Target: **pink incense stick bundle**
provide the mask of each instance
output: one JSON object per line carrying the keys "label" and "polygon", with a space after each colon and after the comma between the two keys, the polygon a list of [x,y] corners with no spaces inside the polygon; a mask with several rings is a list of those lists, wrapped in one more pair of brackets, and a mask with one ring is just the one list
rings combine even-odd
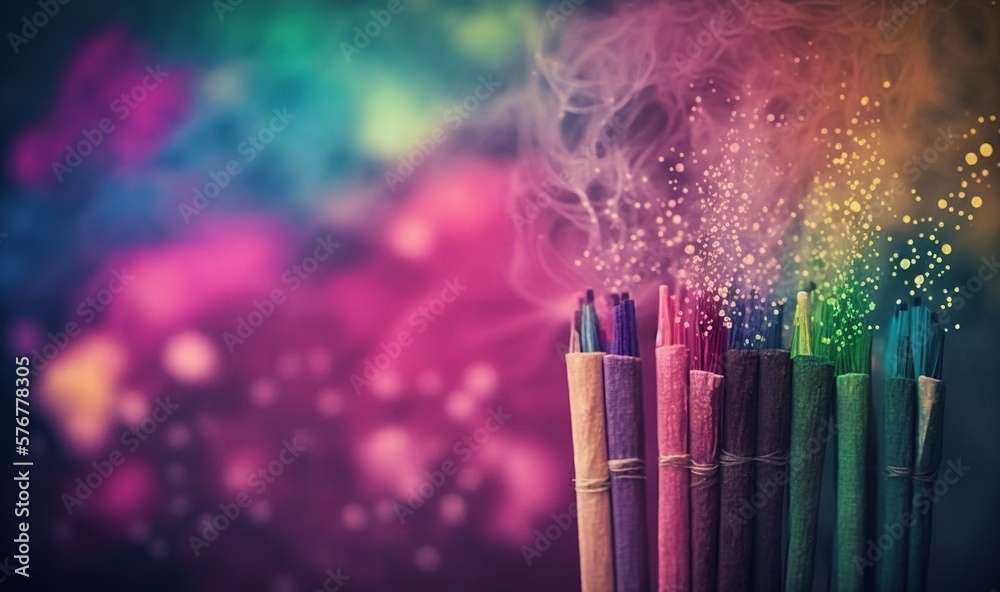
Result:
{"label": "pink incense stick bundle", "polygon": [[658,510],[658,575],[659,592],[689,592],[691,583],[690,530],[690,457],[688,453],[688,398],[689,352],[686,346],[677,343],[675,309],[667,287],[661,286],[658,330],[656,344],[657,424],[659,487]]}

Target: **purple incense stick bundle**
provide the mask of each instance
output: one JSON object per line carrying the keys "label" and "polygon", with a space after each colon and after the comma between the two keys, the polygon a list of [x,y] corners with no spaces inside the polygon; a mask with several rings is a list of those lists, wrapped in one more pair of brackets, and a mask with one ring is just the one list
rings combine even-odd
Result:
{"label": "purple incense stick bundle", "polygon": [[605,395],[608,445],[608,466],[611,478],[612,520],[616,590],[620,592],[650,590],[645,489],[646,483],[642,406],[642,381],[635,318],[634,302],[626,297],[614,309],[614,324],[612,345],[604,360]]}
{"label": "purple incense stick bundle", "polygon": [[685,346],[678,344],[677,326],[675,308],[666,286],[661,286],[658,330],[656,341],[657,427],[659,484],[658,495],[658,575],[660,592],[689,592],[691,583],[690,548],[690,505],[689,501],[690,473],[690,457],[688,453],[688,399],[689,353]]}
{"label": "purple incense stick bundle", "polygon": [[722,354],[725,342],[725,330],[718,323],[718,311],[711,306],[707,300],[703,299],[695,303],[695,310],[687,311],[690,320],[686,323],[685,340],[691,353],[691,369],[689,375],[689,443],[691,462],[690,504],[691,508],[691,590],[695,592],[714,590],[716,586],[716,572],[718,549],[719,519],[718,444],[723,397]]}

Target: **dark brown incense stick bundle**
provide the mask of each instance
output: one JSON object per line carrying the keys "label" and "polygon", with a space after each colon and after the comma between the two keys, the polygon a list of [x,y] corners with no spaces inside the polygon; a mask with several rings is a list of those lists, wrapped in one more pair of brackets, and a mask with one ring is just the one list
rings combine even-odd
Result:
{"label": "dark brown incense stick bundle", "polygon": [[588,301],[577,315],[571,335],[570,350],[566,357],[573,442],[581,582],[584,592],[611,592],[614,588],[614,579],[612,547],[610,483],[606,439],[603,367],[604,354],[599,351],[600,342],[592,294],[588,292]]}
{"label": "dark brown incense stick bundle", "polygon": [[687,592],[690,588],[690,518],[689,490],[690,482],[688,444],[688,399],[689,353],[686,347],[678,343],[680,339],[674,303],[666,286],[661,286],[659,296],[659,318],[656,345],[657,425],[659,487],[658,492],[658,588],[660,592]]}
{"label": "dark brown incense stick bundle", "polygon": [[791,372],[790,351],[779,349],[783,316],[780,307],[775,319],[771,321],[770,338],[764,342],[768,349],[761,349],[759,359],[756,449],[755,489],[751,511],[755,510],[754,520],[753,567],[753,590],[780,590],[782,585],[782,539],[785,485],[788,481],[788,466],[790,422]]}
{"label": "dark brown incense stick bundle", "polygon": [[689,376],[689,442],[691,461],[690,503],[691,507],[691,590],[695,592],[715,590],[719,525],[718,438],[720,430],[723,392],[722,355],[726,341],[725,331],[718,323],[718,313],[706,299],[700,299],[691,305],[693,309],[687,311],[690,318],[685,336],[686,344],[691,353],[691,368]]}
{"label": "dark brown incense stick bundle", "polygon": [[759,357],[757,349],[760,331],[756,314],[750,309],[751,304],[747,304],[736,313],[730,335],[730,348],[724,356],[724,388],[720,456],[720,523],[718,565],[718,589],[722,591],[739,591],[748,589],[750,585],[753,534],[752,521],[741,516],[753,493],[757,385]]}
{"label": "dark brown incense stick bundle", "polygon": [[813,355],[814,345],[823,345],[829,351],[828,324],[819,323],[821,330],[813,344],[810,297],[807,292],[798,292],[792,343],[792,380],[789,485],[789,538],[785,582],[787,592],[804,592],[812,590],[816,535],[824,453],[830,433],[828,422],[834,370],[834,366],[827,356]]}
{"label": "dark brown incense stick bundle", "polygon": [[642,379],[635,320],[634,302],[626,297],[614,307],[614,321],[613,338],[610,349],[604,360],[605,395],[608,447],[608,463],[611,480],[613,537],[616,590],[620,592],[634,591],[643,592],[649,590],[649,575],[645,488],[646,484],[642,407]]}
{"label": "dark brown incense stick bundle", "polygon": [[911,592],[925,592],[927,585],[926,579],[931,536],[932,507],[926,500],[932,499],[941,459],[943,442],[942,435],[945,394],[945,384],[942,379],[943,373],[944,333],[935,316],[916,299],[911,310],[911,328],[910,335],[913,352],[914,371],[918,379],[914,448],[913,499],[915,504],[922,500],[920,512],[916,511],[909,535],[907,590]]}

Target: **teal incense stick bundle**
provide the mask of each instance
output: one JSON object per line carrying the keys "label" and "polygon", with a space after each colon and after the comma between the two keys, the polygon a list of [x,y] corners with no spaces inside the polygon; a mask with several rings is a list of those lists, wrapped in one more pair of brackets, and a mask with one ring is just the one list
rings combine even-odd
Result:
{"label": "teal incense stick bundle", "polygon": [[571,333],[569,352],[566,356],[574,458],[577,515],[581,583],[584,592],[611,592],[614,588],[610,484],[606,438],[603,363],[604,355],[601,351],[597,319],[593,304],[593,293],[588,291],[588,298],[576,316]]}
{"label": "teal incense stick bundle", "polygon": [[[818,330],[814,344],[809,292],[798,292],[794,321],[791,353],[792,365],[791,416],[789,473],[788,551],[785,576],[785,589],[789,592],[804,592],[812,590],[817,526],[824,452],[830,432],[828,424],[834,369],[834,365],[828,357],[831,353],[832,316],[824,305],[817,326]],[[814,355],[814,349],[820,350],[824,355]]]}
{"label": "teal incense stick bundle", "polygon": [[608,465],[611,482],[612,520],[616,590],[620,592],[633,591],[644,592],[650,589],[649,574],[645,487],[646,483],[642,405],[642,381],[634,303],[626,294],[613,311],[613,337],[608,353],[604,359],[605,402],[606,408],[608,448]]}
{"label": "teal incense stick bundle", "polygon": [[[910,337],[913,354],[914,372],[918,377],[914,448],[913,495],[914,505],[920,500],[933,499],[933,490],[941,460],[943,418],[945,399],[945,385],[943,379],[944,331],[933,314],[916,299],[911,310],[911,328]],[[913,523],[910,530],[907,566],[907,591],[912,592],[924,592],[927,587],[926,578],[931,537],[932,506],[927,504],[919,511],[914,511]]]}
{"label": "teal incense stick bundle", "polygon": [[791,388],[792,373],[790,352],[780,348],[783,319],[783,305],[777,304],[771,319],[766,324],[763,341],[759,356],[756,451],[755,484],[751,507],[747,508],[753,515],[753,554],[752,573],[754,591],[780,590],[782,586],[782,539],[784,512],[784,493],[788,478]]}
{"label": "teal incense stick bundle", "polygon": [[869,424],[871,413],[871,331],[858,329],[856,334],[842,342],[838,353],[835,404],[837,439],[836,516],[834,543],[833,590],[859,592],[865,588],[864,570],[858,568],[865,556],[866,536],[867,455],[869,444]]}
{"label": "teal incense stick bundle", "polygon": [[667,286],[661,286],[659,293],[659,318],[656,343],[657,427],[658,461],[658,591],[663,592],[689,592],[691,583],[690,530],[690,456],[688,452],[688,412],[689,351],[680,341],[675,303]]}
{"label": "teal incense stick bundle", "polygon": [[691,541],[691,591],[696,592],[716,590],[719,525],[718,441],[721,419],[723,392],[722,357],[726,343],[725,329],[718,323],[718,310],[705,299],[695,299],[686,315],[684,338],[691,355],[691,369],[689,375],[689,445],[691,461],[690,505]]}
{"label": "teal incense stick bundle", "polygon": [[884,359],[885,380],[884,399],[883,443],[886,467],[882,481],[883,486],[881,530],[878,540],[892,541],[885,549],[877,569],[877,586],[880,591],[901,592],[906,589],[908,541],[911,511],[911,480],[913,472],[913,447],[916,391],[910,335],[910,317],[907,305],[903,303],[898,306],[890,323]]}
{"label": "teal incense stick bundle", "polygon": [[724,390],[719,462],[720,468],[720,523],[718,565],[718,589],[722,591],[737,591],[749,589],[750,583],[753,537],[752,522],[741,515],[753,494],[753,487],[758,369],[759,361],[758,350],[762,328],[762,320],[754,305],[754,298],[743,301],[741,310],[734,312],[729,348],[724,357]]}

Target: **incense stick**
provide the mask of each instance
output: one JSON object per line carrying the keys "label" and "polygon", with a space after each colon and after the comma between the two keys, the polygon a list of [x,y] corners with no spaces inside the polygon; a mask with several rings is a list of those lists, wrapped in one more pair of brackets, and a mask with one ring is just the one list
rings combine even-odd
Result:
{"label": "incense stick", "polygon": [[604,358],[605,400],[607,416],[608,462],[611,479],[612,519],[616,589],[620,592],[633,591],[645,591],[649,589],[649,575],[645,488],[646,480],[642,417],[642,381],[635,318],[634,300],[624,299],[614,309],[614,331],[610,351]]}
{"label": "incense stick", "polygon": [[894,542],[887,546],[878,568],[878,590],[901,592],[906,588],[906,570],[909,531],[911,479],[912,475],[916,382],[913,378],[912,352],[910,342],[910,319],[907,304],[898,307],[890,324],[885,357],[885,380],[883,438],[885,457],[884,488],[880,540],[884,537]]}
{"label": "incense stick", "polygon": [[836,517],[834,551],[833,589],[841,591],[862,591],[865,581],[863,571],[857,568],[858,561],[865,556],[866,484],[867,455],[871,409],[871,332],[860,331],[848,342],[843,344],[837,359],[836,397],[837,454],[836,503]]}
{"label": "incense stick", "polygon": [[[917,300],[911,310],[911,341],[913,352],[914,372],[918,375],[917,406],[914,447],[913,500],[929,499],[935,483],[941,459],[943,418],[945,399],[945,384],[942,379],[943,367],[944,333],[935,316]],[[927,585],[926,581],[931,535],[932,507],[926,507],[924,511],[916,512],[910,532],[907,565],[907,591],[912,592],[925,592]]]}
{"label": "incense stick", "polygon": [[690,459],[688,452],[688,399],[689,353],[687,348],[679,343],[674,302],[666,286],[661,286],[659,294],[659,318],[656,345],[657,425],[659,489],[658,494],[658,586],[659,592],[687,592],[690,588],[691,577],[690,564],[690,517],[689,513]]}
{"label": "incense stick", "polygon": [[731,343],[724,359],[724,391],[721,438],[720,465],[720,523],[718,569],[718,590],[745,590],[749,588],[753,538],[752,522],[740,517],[744,504],[748,504],[753,493],[757,385],[759,356],[757,349],[761,330],[757,313],[747,303],[737,315],[730,333]]}
{"label": "incense stick", "polygon": [[[780,349],[762,349],[759,360],[756,450],[757,463],[755,472],[756,482],[753,500],[756,511],[754,521],[753,566],[753,590],[780,590],[782,583],[782,534],[785,486],[788,481],[791,383],[791,361],[789,351]],[[772,338],[764,342],[774,347],[780,347],[782,316],[780,307],[773,323]],[[762,496],[762,503],[756,504],[756,495]]]}
{"label": "incense stick", "polygon": [[612,547],[610,482],[606,441],[603,365],[604,354],[598,351],[581,351],[585,343],[590,349],[598,345],[596,316],[594,312],[591,293],[582,311],[578,312],[571,331],[570,352],[566,354],[574,459],[581,583],[584,592],[609,592],[614,589],[614,579]]}
{"label": "incense stick", "polygon": [[785,582],[785,589],[789,592],[812,590],[816,534],[823,463],[827,437],[820,436],[829,414],[834,366],[826,356],[813,355],[814,346],[826,353],[829,340],[829,324],[819,323],[822,333],[813,341],[810,308],[810,295],[806,292],[798,292],[792,343],[792,376],[789,487],[789,543]]}
{"label": "incense stick", "polygon": [[690,503],[691,507],[691,588],[694,592],[714,590],[716,586],[716,571],[718,551],[719,505],[718,458],[718,440],[721,418],[723,375],[721,358],[725,343],[725,331],[710,322],[719,317],[706,300],[700,298],[689,312],[689,319],[684,337],[691,354],[691,369],[689,373],[689,442],[691,461]]}

